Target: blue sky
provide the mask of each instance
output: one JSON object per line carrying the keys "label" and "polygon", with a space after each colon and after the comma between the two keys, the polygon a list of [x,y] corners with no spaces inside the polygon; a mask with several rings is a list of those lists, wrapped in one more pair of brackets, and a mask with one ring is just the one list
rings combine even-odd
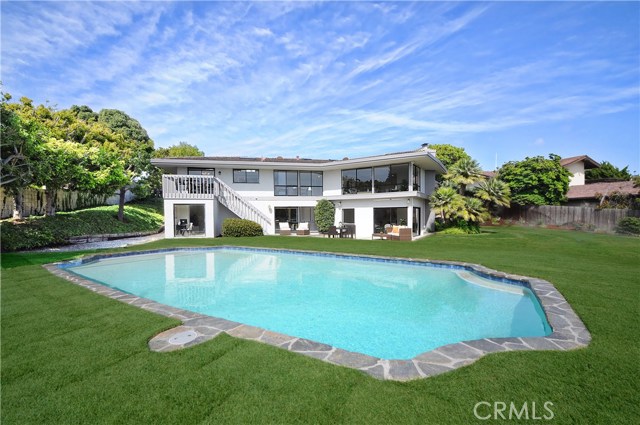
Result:
{"label": "blue sky", "polygon": [[415,149],[423,143],[448,143],[463,147],[488,170],[507,161],[554,153],[565,157],[584,154],[640,173],[640,3],[527,2],[330,2],[141,2],[2,2],[1,77],[4,91],[43,103],[47,100],[61,108],[83,103],[94,109],[119,108],[140,121],[159,147],[185,141],[199,146],[207,155],[294,156],[336,159]]}

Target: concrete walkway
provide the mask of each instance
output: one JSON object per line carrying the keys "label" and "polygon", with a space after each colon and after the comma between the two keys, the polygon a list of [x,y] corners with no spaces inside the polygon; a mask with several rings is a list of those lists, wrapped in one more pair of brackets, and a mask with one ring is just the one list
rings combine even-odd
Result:
{"label": "concrete walkway", "polygon": [[161,233],[139,237],[133,237],[106,241],[82,243],[41,249],[28,252],[53,252],[76,251],[100,249],[113,248],[119,248],[129,246],[142,244],[159,240],[164,238],[164,232]]}

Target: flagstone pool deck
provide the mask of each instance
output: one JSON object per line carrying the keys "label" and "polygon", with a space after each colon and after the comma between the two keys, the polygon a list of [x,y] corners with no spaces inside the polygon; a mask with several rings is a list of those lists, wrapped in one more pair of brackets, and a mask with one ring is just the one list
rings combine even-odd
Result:
{"label": "flagstone pool deck", "polygon": [[[256,341],[315,358],[330,363],[359,370],[379,379],[405,381],[433,376],[471,364],[486,354],[498,352],[536,350],[571,350],[585,347],[591,342],[591,335],[583,323],[565,299],[552,284],[544,280],[499,272],[480,265],[461,262],[372,256],[330,253],[339,257],[398,260],[436,264],[446,267],[462,267],[486,277],[530,288],[539,300],[552,330],[551,334],[545,337],[501,338],[489,338],[459,342],[439,347],[408,360],[383,359],[348,351],[325,344],[231,321],[188,311],[129,294],[107,286],[85,279],[67,271],[59,266],[70,262],[49,264],[42,266],[53,274],[104,296],[168,317],[183,321],[181,325],[158,334],[148,342],[150,350],[158,352],[168,352],[187,348],[209,340],[223,333],[239,338]],[[131,253],[102,254],[88,256],[82,259],[82,263],[104,258],[146,253],[159,253],[186,249],[172,248]]]}

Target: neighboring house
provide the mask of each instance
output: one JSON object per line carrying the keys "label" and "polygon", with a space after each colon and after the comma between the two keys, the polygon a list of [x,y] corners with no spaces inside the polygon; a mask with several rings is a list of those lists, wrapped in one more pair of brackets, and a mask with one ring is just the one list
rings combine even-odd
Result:
{"label": "neighboring house", "polygon": [[[584,155],[566,158],[562,158],[559,163],[573,175],[570,177],[569,186],[585,185],[585,170],[600,167],[600,164],[586,155]],[[495,177],[498,173],[495,171],[483,171],[482,173],[485,177],[490,178]]]}
{"label": "neighboring house", "polygon": [[569,187],[576,186],[585,185],[585,170],[600,167],[600,164],[586,155],[585,155],[566,158],[562,158],[560,161],[561,165],[574,175],[570,177]]}
{"label": "neighboring house", "polygon": [[640,188],[634,186],[633,181],[619,181],[617,182],[600,182],[577,186],[571,186],[567,194],[567,205],[572,206],[597,206],[600,202],[601,197],[608,197],[615,192],[621,194],[630,196],[634,198],[640,197]]}
{"label": "neighboring house", "polygon": [[317,200],[329,199],[336,207],[335,223],[355,223],[357,239],[371,238],[372,233],[381,231],[385,224],[408,225],[415,236],[423,235],[433,227],[433,217],[428,206],[428,197],[436,187],[436,174],[444,174],[447,170],[436,157],[436,153],[425,144],[419,150],[343,160],[317,160],[298,158],[195,157],[153,159],[151,163],[167,172],[163,177],[163,190],[166,238],[171,238],[182,233],[187,226],[191,232],[209,237],[220,235],[224,218],[245,218],[260,223],[266,235],[279,233],[279,223],[287,222],[294,231],[298,223],[308,222],[312,232],[316,230],[314,211]]}

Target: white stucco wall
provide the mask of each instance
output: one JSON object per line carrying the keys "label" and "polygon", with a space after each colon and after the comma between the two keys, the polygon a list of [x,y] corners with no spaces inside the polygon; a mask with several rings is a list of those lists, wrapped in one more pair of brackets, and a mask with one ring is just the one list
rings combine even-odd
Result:
{"label": "white stucco wall", "polygon": [[584,164],[581,160],[580,162],[572,163],[565,167],[565,168],[574,175],[570,179],[569,186],[584,185],[585,183],[585,173]]}
{"label": "white stucco wall", "polygon": [[[204,205],[205,213],[205,237],[214,237],[214,200],[166,200],[165,198],[164,203],[165,231],[165,238],[171,238],[175,237],[175,227],[180,218],[184,218],[189,219],[188,209],[187,205]],[[175,208],[175,217],[174,214],[174,206]]]}

